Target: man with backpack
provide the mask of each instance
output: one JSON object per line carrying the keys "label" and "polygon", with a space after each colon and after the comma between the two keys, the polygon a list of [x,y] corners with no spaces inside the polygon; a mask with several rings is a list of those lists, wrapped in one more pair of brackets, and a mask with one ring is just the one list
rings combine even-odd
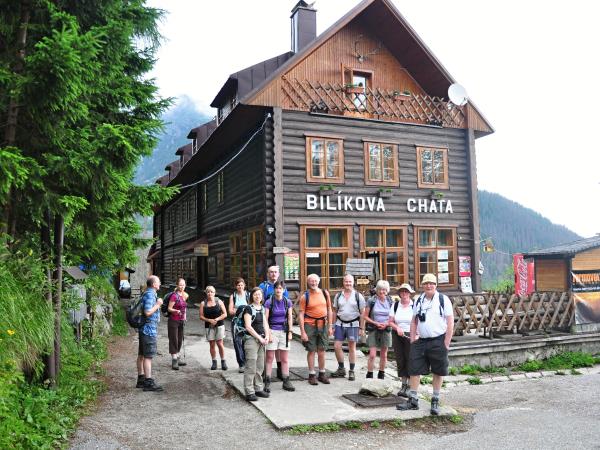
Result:
{"label": "man with backpack", "polygon": [[147,288],[142,296],[143,312],[145,319],[144,325],[139,328],[139,344],[137,362],[137,369],[138,375],[136,388],[143,388],[144,391],[163,391],[162,387],[156,384],[152,376],[152,362],[157,350],[157,329],[160,318],[160,309],[163,302],[162,298],[157,298],[157,292],[160,287],[160,279],[156,276],[151,276],[146,280]]}
{"label": "man with backpack", "polygon": [[[308,382],[312,385],[317,385],[319,381],[324,384],[330,384],[325,369],[325,353],[327,349],[329,336],[333,335],[331,300],[328,292],[319,288],[320,277],[316,274],[310,274],[307,278],[308,289],[301,297],[299,303],[299,313],[298,318],[301,335],[301,339],[307,351],[307,360],[309,372]],[[319,373],[317,378],[314,366],[314,358],[316,352],[318,356],[318,365]]]}
{"label": "man with backpack", "polygon": [[[274,293],[274,284],[278,281],[280,273],[279,266],[273,265],[268,267],[267,272],[267,279],[258,286],[263,292],[263,302],[266,302]],[[275,353],[275,358],[277,366],[277,370],[276,375],[278,379],[283,380],[282,368],[281,359],[281,351],[279,349]],[[286,287],[283,294],[286,298],[290,298]]]}
{"label": "man with backpack", "polygon": [[411,344],[409,360],[410,389],[408,401],[397,405],[398,410],[414,410],[419,409],[417,393],[420,382],[420,375],[426,375],[433,372],[433,394],[431,402],[431,415],[439,415],[439,397],[443,379],[448,373],[448,352],[454,329],[453,307],[449,297],[437,291],[437,280],[435,274],[425,274],[421,284],[424,291],[416,300],[413,307],[413,317],[410,328],[410,340]]}
{"label": "man with backpack", "polygon": [[344,365],[344,356],[342,348],[342,343],[346,340],[348,341],[349,355],[349,364],[348,381],[355,381],[356,344],[363,333],[364,326],[362,317],[362,313],[365,307],[365,300],[362,294],[361,294],[354,289],[354,276],[348,273],[344,275],[343,282],[344,289],[335,296],[332,307],[336,320],[334,334],[334,346],[338,367],[335,376],[340,377],[345,377],[346,373]]}

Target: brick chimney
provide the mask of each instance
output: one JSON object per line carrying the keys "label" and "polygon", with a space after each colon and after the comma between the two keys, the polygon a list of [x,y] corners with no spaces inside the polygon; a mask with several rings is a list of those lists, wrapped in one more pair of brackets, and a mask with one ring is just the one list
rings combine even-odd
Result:
{"label": "brick chimney", "polygon": [[294,7],[292,10],[291,21],[291,46],[292,52],[297,53],[313,41],[316,37],[316,11],[313,7],[314,2],[310,4],[302,0],[300,0]]}

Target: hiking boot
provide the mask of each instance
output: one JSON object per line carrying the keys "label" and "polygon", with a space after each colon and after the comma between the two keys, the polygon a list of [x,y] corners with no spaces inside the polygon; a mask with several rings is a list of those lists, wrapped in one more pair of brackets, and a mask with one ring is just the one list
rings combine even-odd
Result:
{"label": "hiking boot", "polygon": [[368,379],[372,379],[373,377],[373,372],[367,372],[366,374],[366,378]]}
{"label": "hiking boot", "polygon": [[250,402],[253,402],[258,400],[257,396],[254,394],[247,394],[246,396],[246,400]]}
{"label": "hiking boot", "polygon": [[397,396],[408,398],[409,397],[408,393],[409,389],[409,386],[404,384],[403,384],[400,390],[398,391]]}
{"label": "hiking boot", "polygon": [[344,367],[338,367],[338,368],[333,374],[334,377],[338,377],[342,378],[346,376],[346,371]]}
{"label": "hiking boot", "polygon": [[243,366],[239,366],[238,373],[244,373],[245,369],[245,366],[241,365]]}
{"label": "hiking boot", "polygon": [[404,411],[409,410],[417,410],[419,409],[418,400],[417,398],[409,397],[407,401],[405,403],[401,403],[396,405],[396,409]]}
{"label": "hiking boot", "polygon": [[309,374],[308,383],[312,385],[318,385],[317,378],[316,374]]}
{"label": "hiking boot", "polygon": [[348,375],[348,380],[350,381],[354,381],[355,379],[355,374],[354,370],[349,370]]}
{"label": "hiking boot", "polygon": [[172,359],[172,370],[179,370],[179,364],[177,359]]}
{"label": "hiking boot", "polygon": [[379,379],[383,379],[381,380],[385,379],[385,372],[383,371],[378,371],[378,375],[377,378]]}
{"label": "hiking boot", "polygon": [[281,366],[281,362],[278,362],[277,365],[276,377],[280,380],[283,380],[283,376]]}
{"label": "hiking boot", "polygon": [[185,360],[185,359],[178,358],[178,365],[181,366],[186,366],[187,364]]}
{"label": "hiking boot", "polygon": [[295,388],[290,381],[289,375],[288,377],[284,377],[283,382],[283,389],[287,391],[295,391]]}
{"label": "hiking boot", "polygon": [[265,377],[264,382],[264,389],[263,387],[264,392],[270,393],[271,392],[270,388],[271,382],[271,377]]}
{"label": "hiking boot", "polygon": [[221,360],[221,369],[224,371],[228,370],[228,367],[225,360]]}
{"label": "hiking boot", "polygon": [[330,381],[326,373],[327,372],[319,372],[319,374],[317,378],[318,381],[324,384],[330,384]]}
{"label": "hiking boot", "polygon": [[144,386],[144,382],[145,378],[144,375],[138,375],[137,379],[136,388],[143,388]]}
{"label": "hiking boot", "polygon": [[265,398],[269,398],[270,394],[267,392],[265,392],[264,390],[262,391],[255,392],[256,397]]}
{"label": "hiking boot", "polygon": [[212,364],[210,368],[210,370],[216,370],[217,368],[217,362],[216,360],[212,360]]}
{"label": "hiking boot", "polygon": [[151,378],[147,378],[144,382],[143,391],[163,391],[163,390],[162,386],[156,384],[154,380]]}
{"label": "hiking boot", "polygon": [[431,415],[435,415],[436,416],[440,415],[439,400],[439,398],[432,398],[431,403],[431,407],[430,411]]}

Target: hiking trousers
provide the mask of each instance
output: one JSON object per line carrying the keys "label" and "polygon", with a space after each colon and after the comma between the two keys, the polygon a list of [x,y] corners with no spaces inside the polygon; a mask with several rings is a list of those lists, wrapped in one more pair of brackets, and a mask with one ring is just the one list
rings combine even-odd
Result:
{"label": "hiking trousers", "polygon": [[244,387],[246,396],[262,391],[264,386],[263,383],[262,374],[265,364],[265,347],[259,343],[260,342],[253,337],[248,335],[244,337],[244,348],[246,360],[244,375]]}

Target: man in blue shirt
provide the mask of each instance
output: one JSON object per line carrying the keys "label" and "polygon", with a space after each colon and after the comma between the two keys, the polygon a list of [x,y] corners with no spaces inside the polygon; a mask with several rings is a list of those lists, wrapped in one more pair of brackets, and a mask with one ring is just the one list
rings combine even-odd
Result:
{"label": "man in blue shirt", "polygon": [[150,276],[147,280],[147,288],[142,297],[144,314],[146,318],[146,323],[139,330],[139,343],[137,363],[138,376],[136,388],[143,388],[144,391],[163,391],[162,387],[156,384],[152,376],[152,359],[156,355],[157,343],[157,329],[160,318],[160,308],[163,302],[162,298],[157,298],[157,292],[160,287],[160,279],[156,276]]}
{"label": "man in blue shirt", "polygon": [[[274,265],[267,268],[267,280],[261,283],[259,287],[263,292],[263,305],[267,300],[268,298],[274,294],[274,284],[278,281],[280,273],[279,272],[279,266]],[[283,380],[283,376],[281,367],[280,354],[280,350],[275,350],[275,357],[277,365],[277,378]],[[286,287],[282,295],[286,298],[290,298]]]}

